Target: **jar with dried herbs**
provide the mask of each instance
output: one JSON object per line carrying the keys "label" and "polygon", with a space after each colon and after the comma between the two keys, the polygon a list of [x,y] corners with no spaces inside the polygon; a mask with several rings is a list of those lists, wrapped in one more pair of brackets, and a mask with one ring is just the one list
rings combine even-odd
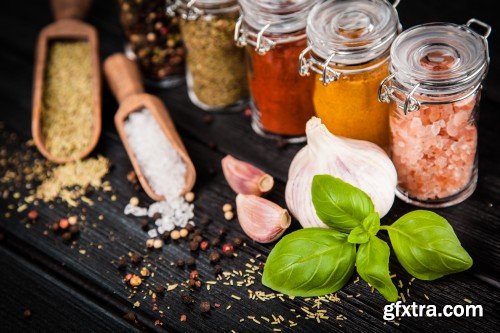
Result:
{"label": "jar with dried herbs", "polygon": [[169,7],[168,11],[175,13],[181,17],[181,29],[187,50],[187,80],[189,97],[193,103],[205,111],[227,110],[240,110],[246,105],[248,90],[245,74],[245,57],[244,50],[238,49],[233,40],[236,21],[239,15],[239,7],[236,0],[198,0],[192,1],[178,0],[174,5]]}
{"label": "jar with dried herbs", "polygon": [[401,29],[397,13],[395,7],[398,1],[393,5],[385,0],[354,0],[348,1],[332,0],[318,5],[310,12],[306,30],[309,43],[300,58],[300,73],[305,76],[313,72],[316,80],[313,98],[316,113],[331,132],[336,135],[373,142],[386,150],[389,145],[389,106],[378,101],[377,93],[380,80],[387,76],[389,51],[392,43]]}
{"label": "jar with dried herbs", "polygon": [[150,0],[146,1],[130,0],[118,0],[120,9],[120,18],[128,42],[127,47],[128,55],[136,59],[143,74],[146,83],[153,86],[170,87],[180,84],[184,81],[184,65],[185,51],[179,27],[179,18],[168,16],[165,10],[167,5],[171,4],[174,0]]}
{"label": "jar with dried herbs", "polygon": [[237,44],[241,46],[247,46],[248,55],[248,78],[251,95],[252,127],[259,134],[265,137],[291,142],[300,142],[305,140],[305,123],[315,114],[312,99],[314,84],[314,77],[302,79],[297,70],[297,60],[301,52],[308,45],[305,32],[307,15],[318,0],[285,1],[273,2],[259,0],[240,0],[243,14],[240,18],[237,25],[238,30],[235,36]]}
{"label": "jar with dried herbs", "polygon": [[[488,68],[489,60],[487,38],[492,28],[482,22],[473,19],[466,25],[458,25],[447,23],[437,23],[418,26],[405,31],[395,40],[391,52],[390,76],[381,83],[380,99],[390,103],[391,152],[393,161],[398,173],[398,188],[396,193],[402,200],[418,206],[435,208],[451,206],[468,198],[475,190],[478,176],[477,155],[478,132],[477,125],[481,87]],[[472,29],[478,26],[481,34]]]}

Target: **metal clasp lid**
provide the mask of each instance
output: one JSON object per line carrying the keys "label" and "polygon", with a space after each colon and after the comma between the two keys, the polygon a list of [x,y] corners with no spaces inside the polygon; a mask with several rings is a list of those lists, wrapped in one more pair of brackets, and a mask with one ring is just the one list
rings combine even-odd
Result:
{"label": "metal clasp lid", "polygon": [[255,51],[260,55],[264,55],[273,48],[276,44],[276,42],[264,36],[265,31],[273,24],[271,23],[265,25],[255,36],[256,39],[255,42],[251,41],[248,37],[252,36],[244,29],[242,27],[244,19],[244,15],[242,14],[237,21],[235,27],[234,40],[239,48],[250,44],[255,46]]}
{"label": "metal clasp lid", "polygon": [[479,34],[482,38],[487,39],[491,33],[492,31],[492,27],[489,25],[477,19],[473,18],[466,23],[466,27],[472,30],[477,33],[472,27],[474,24],[479,26],[485,29],[484,34]]}
{"label": "metal clasp lid", "polygon": [[310,76],[310,70],[316,73],[321,75],[320,80],[326,86],[340,78],[341,73],[328,66],[336,54],[336,52],[332,52],[328,58],[323,62],[318,61],[310,52],[313,47],[309,46],[302,51],[299,57],[299,62],[298,71],[301,76]]}
{"label": "metal clasp lid", "polygon": [[[198,7],[194,6],[197,0],[191,0],[184,6],[186,6],[186,10],[181,12],[180,14],[182,19],[189,20],[195,20],[199,18],[200,16],[204,14],[203,10],[199,9]],[[181,0],[177,0],[166,8],[166,14],[172,17],[175,16],[178,11],[179,8],[183,7],[183,1]]]}
{"label": "metal clasp lid", "polygon": [[[385,103],[391,103],[391,96],[394,92],[393,88],[389,84],[394,78],[396,74],[392,74],[388,76],[380,83],[378,91],[378,101]],[[420,83],[417,83],[406,96],[403,106],[403,111],[406,116],[410,112],[414,112],[418,111],[421,107],[422,103],[415,98],[414,95],[417,90],[420,86]]]}

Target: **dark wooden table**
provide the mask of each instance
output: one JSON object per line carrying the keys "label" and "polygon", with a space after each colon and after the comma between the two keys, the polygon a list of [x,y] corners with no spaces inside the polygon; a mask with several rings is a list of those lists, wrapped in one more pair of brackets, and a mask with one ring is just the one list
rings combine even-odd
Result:
{"label": "dark wooden table", "polygon": [[[106,88],[103,98],[104,132],[96,152],[109,158],[114,166],[107,177],[118,200],[111,200],[111,193],[90,193],[95,205],[69,209],[64,203],[39,204],[40,219],[29,227],[23,221],[27,212],[15,213],[9,218],[4,218],[10,204],[18,205],[16,198],[0,199],[0,328],[4,331],[120,331],[151,330],[219,332],[224,331],[271,331],[278,328],[284,331],[398,331],[444,330],[449,331],[498,331],[499,320],[500,254],[499,238],[500,215],[500,151],[498,147],[500,114],[498,33],[494,32],[490,38],[493,61],[481,110],[480,155],[480,172],[478,189],[471,198],[456,207],[438,210],[453,225],[463,245],[475,260],[471,270],[432,282],[413,281],[395,261],[391,261],[391,270],[403,284],[407,303],[444,305],[467,304],[466,299],[484,307],[484,318],[403,318],[395,322],[385,322],[382,317],[385,300],[361,281],[353,280],[337,294],[338,298],[321,304],[330,320],[305,319],[304,306],[314,310],[314,300],[276,298],[265,302],[249,299],[247,288],[225,285],[220,281],[209,290],[205,287],[191,293],[197,304],[189,308],[180,301],[181,286],[158,297],[155,308],[148,292],[156,286],[184,282],[190,272],[171,265],[176,259],[190,256],[186,242],[167,243],[162,251],[146,252],[145,247],[146,233],[141,229],[137,218],[123,216],[123,208],[129,198],[137,194],[125,178],[132,167],[112,126],[112,116],[118,106]],[[207,125],[203,120],[204,113],[189,103],[184,86],[168,91],[150,90],[162,98],[169,109],[197,169],[199,175],[196,187],[196,216],[210,215],[215,221],[203,228],[205,237],[212,238],[223,225],[229,229],[228,238],[245,237],[247,246],[237,251],[239,257],[223,260],[224,270],[245,270],[250,258],[262,263],[273,246],[257,244],[247,239],[236,221],[225,222],[220,207],[235,198],[220,172],[220,159],[228,153],[253,163],[275,176],[277,183],[269,199],[284,205],[283,195],[289,163],[300,146],[279,147],[274,143],[260,138],[251,131],[248,119],[241,114],[217,114],[213,123]],[[33,54],[37,33],[52,20],[47,1],[12,1],[0,11],[0,46],[0,148],[12,154],[21,150],[33,151],[33,158],[40,158],[33,148],[24,144],[30,137],[30,121]],[[429,21],[464,22],[473,16],[495,24],[494,1],[403,1],[399,8],[401,19],[405,27]],[[102,58],[123,48],[123,36],[117,20],[115,4],[111,1],[95,1],[88,21],[100,30]],[[146,255],[144,262],[154,273],[134,296],[123,281],[124,272],[117,270],[115,260],[132,250]],[[87,221],[77,241],[69,245],[47,230],[49,224],[64,216],[81,213],[82,208],[86,209]],[[203,280],[215,280],[206,252],[198,255],[197,267]],[[391,212],[383,221],[389,222],[414,208],[397,200]],[[207,315],[201,313],[197,306],[204,299],[221,306]],[[250,290],[271,293],[257,278]],[[262,316],[272,319],[273,314],[285,318],[279,326],[268,323]],[[136,324],[123,319],[123,315],[132,311],[138,316]],[[144,193],[138,192],[141,202],[150,203]],[[9,168],[0,165],[0,178]],[[9,188],[9,184],[0,184],[0,192]],[[186,314],[187,322],[179,321],[180,314]],[[129,265],[126,271],[137,272],[137,268]],[[299,324],[291,328],[288,319]],[[23,316],[28,308],[32,316]],[[247,316],[255,316],[257,323]],[[299,227],[295,221],[292,230]]]}

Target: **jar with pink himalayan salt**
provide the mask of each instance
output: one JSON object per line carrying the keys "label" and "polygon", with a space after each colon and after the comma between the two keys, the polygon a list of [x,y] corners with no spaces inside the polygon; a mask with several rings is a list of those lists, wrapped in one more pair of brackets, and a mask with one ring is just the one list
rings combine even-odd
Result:
{"label": "jar with pink himalayan salt", "polygon": [[460,203],[471,195],[476,188],[478,173],[477,157],[479,104],[482,84],[488,69],[489,59],[487,38],[491,31],[491,26],[472,18],[465,26],[448,23],[436,23],[420,25],[407,30],[398,36],[391,47],[390,75],[381,82],[378,99],[391,104],[390,125],[391,140],[390,147],[392,159],[398,174],[397,197],[416,206],[431,208],[446,207]]}

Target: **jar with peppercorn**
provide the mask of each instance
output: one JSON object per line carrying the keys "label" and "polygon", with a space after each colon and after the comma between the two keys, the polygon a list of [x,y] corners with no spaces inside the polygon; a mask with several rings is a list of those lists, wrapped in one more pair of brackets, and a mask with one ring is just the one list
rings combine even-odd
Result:
{"label": "jar with peppercorn", "polygon": [[447,207],[461,202],[470,196],[475,190],[478,176],[478,162],[477,157],[479,104],[482,85],[488,69],[489,59],[487,38],[491,31],[491,26],[472,18],[465,26],[448,23],[434,23],[417,26],[403,32],[394,42],[391,50],[390,75],[382,81],[379,92],[379,99],[390,104],[391,155],[398,174],[397,196],[406,202],[419,206],[433,208]]}
{"label": "jar with peppercorn", "polygon": [[251,95],[252,125],[255,132],[265,137],[291,142],[300,142],[305,140],[305,124],[314,114],[314,108],[312,100],[314,85],[314,77],[302,79],[297,71],[297,60],[301,52],[308,45],[305,32],[307,16],[312,7],[321,1],[314,0],[280,1],[271,2],[267,0],[240,0],[242,15],[238,21],[235,36],[236,43],[240,46],[246,46],[248,54],[248,78]]}
{"label": "jar with peppercorn", "polygon": [[123,0],[118,0],[120,9],[120,19],[127,39],[126,52],[129,57],[136,60],[141,70],[146,84],[161,87],[172,87],[181,84],[184,80],[185,51],[179,27],[179,19],[167,15],[165,3],[169,4],[172,0]]}
{"label": "jar with peppercorn", "polygon": [[239,15],[239,6],[236,0],[177,0],[174,4],[168,7],[167,12],[180,17],[180,27],[187,51],[187,71],[186,76],[189,97],[195,105],[206,111],[240,111],[247,104],[248,90],[245,75],[245,55],[242,49],[237,48],[233,40],[236,21]]}
{"label": "jar with peppercorn", "polygon": [[385,149],[389,147],[389,106],[378,101],[377,94],[380,81],[387,76],[390,46],[401,30],[396,7],[400,0],[392,4],[386,0],[331,0],[320,4],[311,10],[308,20],[306,31],[308,39],[308,46],[300,56],[300,73],[307,77],[311,74],[316,78],[313,99],[316,113],[333,134],[355,139],[370,141]]}

